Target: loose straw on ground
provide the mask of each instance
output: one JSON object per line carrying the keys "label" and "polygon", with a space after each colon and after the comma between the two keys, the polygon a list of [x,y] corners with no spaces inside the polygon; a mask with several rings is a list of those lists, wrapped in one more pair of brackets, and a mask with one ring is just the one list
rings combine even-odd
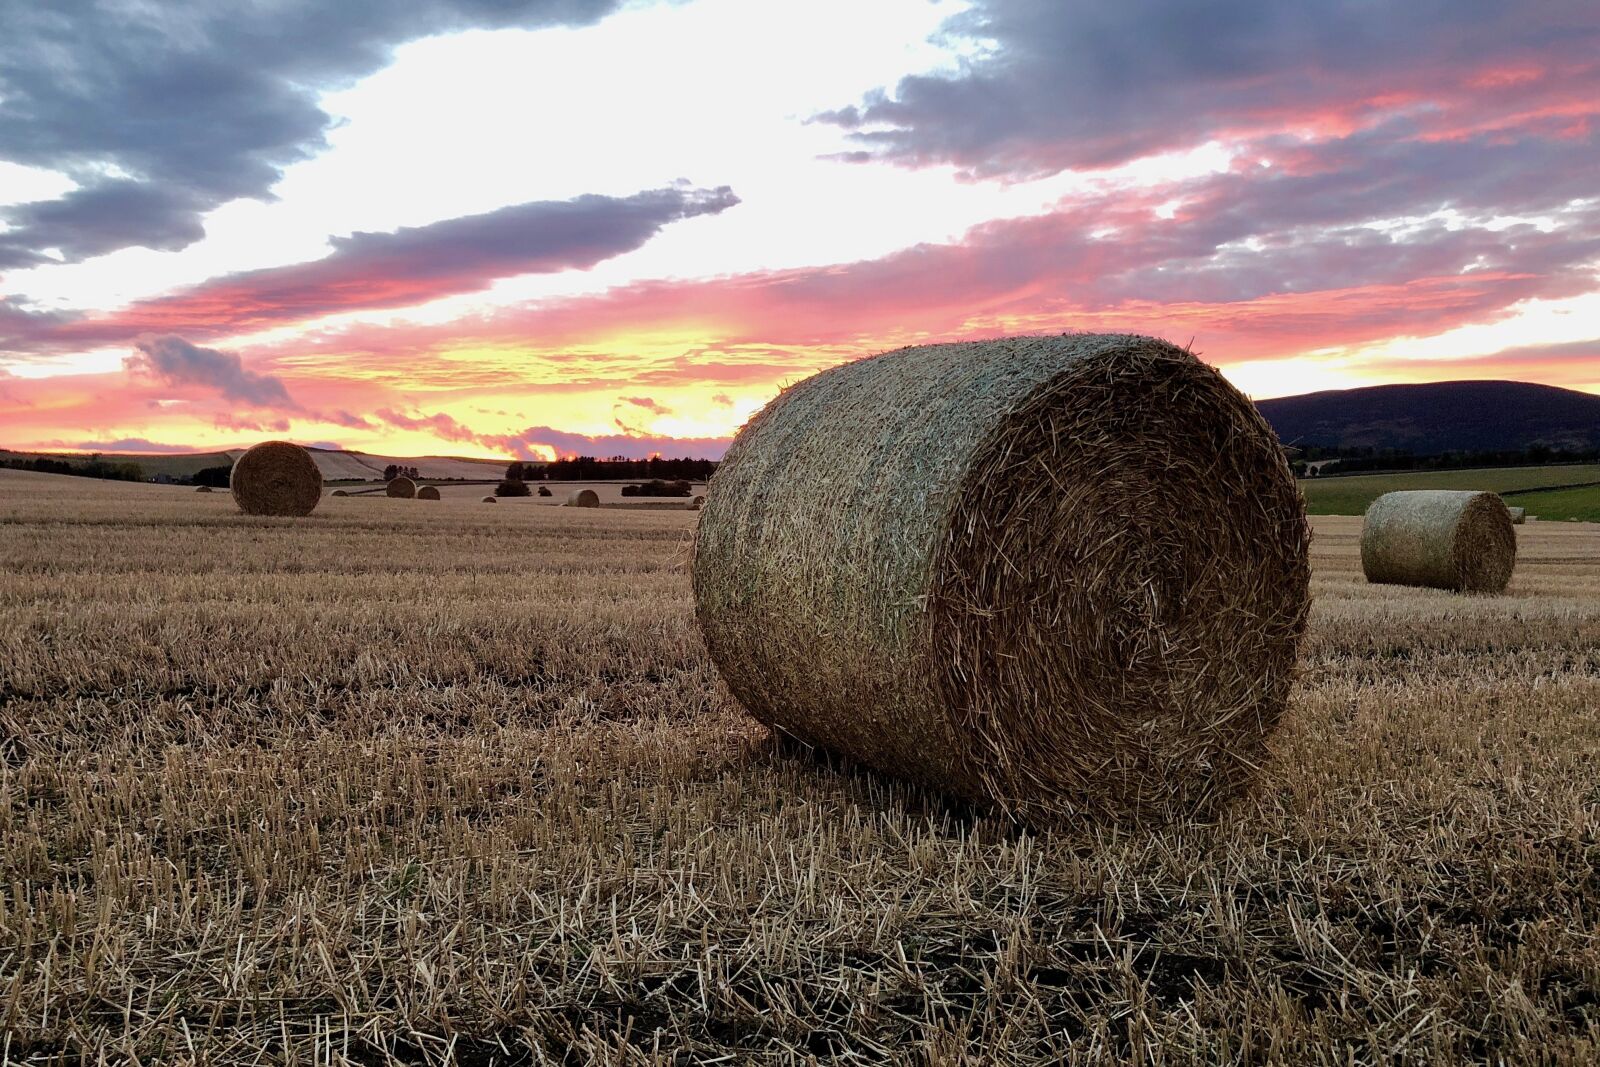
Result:
{"label": "loose straw on ground", "polygon": [[269,441],[255,446],[245,452],[233,466],[230,477],[231,493],[242,512],[252,515],[273,516],[306,516],[319,504],[322,494],[322,475],[313,458],[305,448],[289,442]]}
{"label": "loose straw on ground", "polygon": [[1308,530],[1299,493],[1277,440],[1251,403],[1211,368],[1167,342],[1129,335],[1082,335],[915,347],[830,369],[784,391],[742,429],[713,478],[698,527],[693,572],[696,613],[709,651],[734,694],[754,716],[797,738],[893,774],[992,803],[1021,817],[1051,821],[1079,815],[1170,814],[1208,808],[1247,784],[1266,755],[1266,742],[1283,712],[1309,604]]}
{"label": "loose straw on ground", "polygon": [[1515,563],[1516,537],[1510,513],[1499,496],[1489,492],[1434,490],[1395,491],[1378,497],[1365,514],[1361,544],[1362,568],[1369,582],[1430,587],[1465,592],[1500,593],[1507,585]]}

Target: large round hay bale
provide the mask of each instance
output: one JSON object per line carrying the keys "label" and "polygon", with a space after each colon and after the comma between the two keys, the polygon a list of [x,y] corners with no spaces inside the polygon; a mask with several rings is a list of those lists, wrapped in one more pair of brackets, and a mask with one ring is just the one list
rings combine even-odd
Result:
{"label": "large round hay bale", "polygon": [[1248,782],[1284,709],[1309,605],[1308,529],[1299,492],[1277,440],[1254,406],[1210,367],[1165,341],[1126,335],[1079,335],[916,347],[833,368],[784,391],[741,430],[712,480],[698,528],[692,575],[697,617],[710,653],[736,697],[758,718],[788,734],[887,772],[996,804],[1013,815],[1050,821],[1075,815],[1161,815],[1207,808]]}
{"label": "large round hay bale", "polygon": [[1431,587],[1466,592],[1500,593],[1507,585],[1515,563],[1516,537],[1510,514],[1500,496],[1489,492],[1434,490],[1389,492],[1377,498],[1365,513],[1361,544],[1363,570],[1369,582]]}
{"label": "large round hay bale", "polygon": [[571,507],[596,508],[600,506],[599,496],[593,489],[573,490],[569,495],[565,506]]}
{"label": "large round hay bale", "polygon": [[206,485],[197,486],[196,492],[203,493],[213,493],[213,487]]}
{"label": "large round hay bale", "polygon": [[250,448],[233,465],[230,481],[232,495],[240,510],[249,515],[285,516],[306,516],[319,504],[322,494],[322,476],[313,458],[305,448],[289,442],[269,441]]}
{"label": "large round hay bale", "polygon": [[492,504],[497,503],[497,498],[493,495],[482,497],[482,503],[488,503]]}
{"label": "large round hay bale", "polygon": [[417,489],[415,495],[417,499],[428,500],[440,500],[441,496],[440,492],[436,486],[426,485]]}
{"label": "large round hay bale", "polygon": [[1527,518],[1526,509],[1522,507],[1508,506],[1507,510],[1513,524],[1518,525],[1524,524]]}
{"label": "large round hay bale", "polygon": [[687,506],[689,510],[697,511],[702,509],[706,499],[704,495],[697,495],[692,498]]}
{"label": "large round hay bale", "polygon": [[386,495],[395,498],[414,498],[417,494],[417,487],[414,480],[405,476],[400,476],[388,481],[386,489]]}
{"label": "large round hay bale", "polygon": [[347,490],[341,489],[334,489],[329,495],[333,497],[347,497],[350,495]]}

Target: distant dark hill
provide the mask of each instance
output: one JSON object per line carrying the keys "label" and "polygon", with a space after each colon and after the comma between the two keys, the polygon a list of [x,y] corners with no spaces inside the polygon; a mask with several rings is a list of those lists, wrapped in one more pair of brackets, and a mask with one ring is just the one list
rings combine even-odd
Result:
{"label": "distant dark hill", "polygon": [[1336,448],[1394,449],[1424,455],[1456,451],[1506,451],[1540,446],[1569,451],[1600,449],[1600,396],[1544,385],[1511,381],[1459,381],[1438,383],[1390,385],[1321,392],[1256,402],[1284,444]]}

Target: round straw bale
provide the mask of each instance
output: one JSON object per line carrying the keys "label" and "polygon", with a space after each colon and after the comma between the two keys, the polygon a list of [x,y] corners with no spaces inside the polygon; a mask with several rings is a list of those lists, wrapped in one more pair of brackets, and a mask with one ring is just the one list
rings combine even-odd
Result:
{"label": "round straw bale", "polygon": [[1524,524],[1528,516],[1527,516],[1525,508],[1521,507],[1508,506],[1507,510],[1514,525]]}
{"label": "round straw bale", "polygon": [[333,497],[348,497],[349,495],[348,491],[343,489],[334,489],[329,495]]}
{"label": "round straw bale", "polygon": [[417,499],[428,500],[441,500],[441,495],[437,487],[430,485],[424,485],[416,490],[415,495]]}
{"label": "round straw bale", "polygon": [[320,501],[322,494],[322,475],[313,458],[305,448],[289,442],[269,441],[250,448],[233,465],[230,481],[232,495],[240,510],[249,515],[292,516],[307,516]]}
{"label": "round straw bale", "polygon": [[573,507],[596,508],[600,506],[599,496],[593,489],[573,490],[569,495],[566,506]]}
{"label": "round straw bale", "polygon": [[497,503],[497,498],[491,495],[482,498],[482,503],[488,503],[492,504]]}
{"label": "round straw bale", "polygon": [[417,494],[417,487],[414,480],[405,476],[400,476],[388,481],[386,489],[386,495],[395,498],[414,498]]}
{"label": "round straw bale", "polygon": [[213,492],[213,488],[211,486],[203,485],[197,488],[195,492],[204,493],[209,493]]}
{"label": "round straw bale", "polygon": [[1363,570],[1369,582],[1431,587],[1466,592],[1500,593],[1507,585],[1515,563],[1516,537],[1509,512],[1499,496],[1489,492],[1434,490],[1395,491],[1378,497],[1367,510],[1362,530],[1361,551]]}
{"label": "round straw bale", "polygon": [[827,370],[784,391],[740,431],[712,480],[698,527],[692,577],[697,614],[708,650],[735,695],[754,716],[792,736],[893,774],[989,802],[1022,818],[1054,821],[1079,815],[1160,816],[1210,807],[1249,782],[1284,708],[1309,605],[1308,526],[1292,474],[1273,432],[1248,400],[1193,355],[1159,340],[1129,335],[1069,335],[909,348]]}
{"label": "round straw bale", "polygon": [[688,510],[697,511],[702,509],[706,499],[704,495],[695,495],[688,504]]}

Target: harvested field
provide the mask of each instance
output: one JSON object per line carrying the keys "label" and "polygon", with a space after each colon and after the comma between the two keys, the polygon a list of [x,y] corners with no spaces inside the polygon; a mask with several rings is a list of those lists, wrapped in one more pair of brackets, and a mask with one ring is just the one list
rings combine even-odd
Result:
{"label": "harvested field", "polygon": [[1517,528],[1518,564],[1505,596],[1482,599],[1363,581],[1357,518],[1314,518],[1312,615],[1303,672],[1258,791],[1216,824],[1033,832],[928,793],[778,746],[720,688],[693,625],[686,561],[695,514],[683,509],[422,508],[378,495],[293,520],[241,516],[225,494],[0,470],[0,890],[0,1044],[11,1063],[86,1058],[286,1063],[571,1063],[804,1062],[1009,1063],[1595,1062],[1600,1048],[1600,525],[1538,522]]}

